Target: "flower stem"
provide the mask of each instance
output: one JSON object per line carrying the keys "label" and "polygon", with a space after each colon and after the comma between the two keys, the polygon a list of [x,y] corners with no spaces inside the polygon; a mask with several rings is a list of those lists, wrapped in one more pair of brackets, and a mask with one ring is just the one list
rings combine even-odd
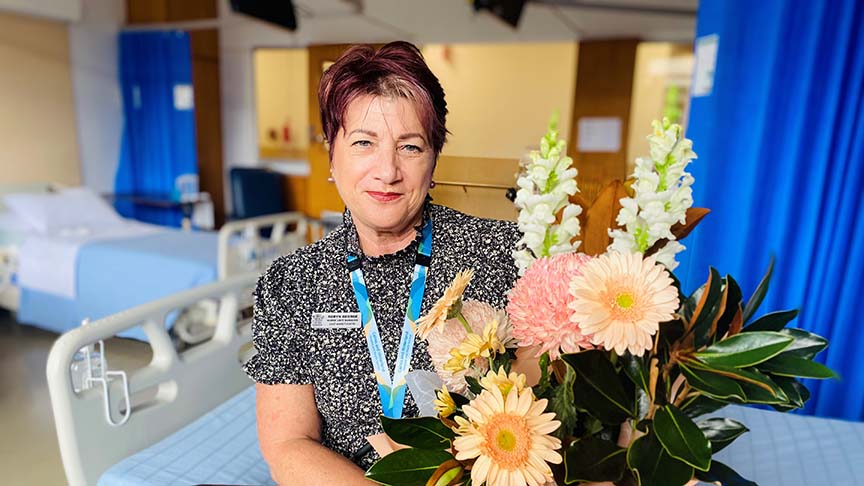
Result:
{"label": "flower stem", "polygon": [[464,317],[460,311],[457,315],[458,320],[460,321],[465,329],[467,334],[471,334],[474,332],[467,320]]}

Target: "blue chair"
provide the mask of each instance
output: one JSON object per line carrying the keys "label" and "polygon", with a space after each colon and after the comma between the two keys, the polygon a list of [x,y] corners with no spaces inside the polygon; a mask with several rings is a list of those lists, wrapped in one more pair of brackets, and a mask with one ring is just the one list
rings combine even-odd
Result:
{"label": "blue chair", "polygon": [[232,219],[243,219],[272,214],[280,213],[285,211],[282,174],[270,170],[258,168],[235,168],[231,169],[229,174],[233,212]]}

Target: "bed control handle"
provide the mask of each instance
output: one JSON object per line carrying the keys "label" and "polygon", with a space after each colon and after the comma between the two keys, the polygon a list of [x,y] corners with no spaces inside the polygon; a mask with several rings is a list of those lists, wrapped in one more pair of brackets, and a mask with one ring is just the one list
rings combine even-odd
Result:
{"label": "bed control handle", "polygon": [[[95,343],[86,346],[80,350],[84,355],[84,361],[86,372],[83,382],[83,389],[94,388],[101,384],[105,419],[110,426],[117,427],[124,425],[130,417],[132,408],[130,398],[128,378],[125,371],[113,371],[108,369],[103,340],[99,340]],[[115,378],[120,378],[122,383],[125,406],[122,418],[115,422],[111,414],[110,383]],[[81,326],[89,324],[86,318]]]}

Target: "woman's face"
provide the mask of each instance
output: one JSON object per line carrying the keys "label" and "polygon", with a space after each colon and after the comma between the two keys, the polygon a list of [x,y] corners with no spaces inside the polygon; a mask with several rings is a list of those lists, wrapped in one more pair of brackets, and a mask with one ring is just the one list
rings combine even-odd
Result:
{"label": "woman's face", "polygon": [[331,168],[337,189],[353,216],[355,224],[378,233],[402,233],[417,223],[429,188],[435,163],[435,156],[415,110],[414,103],[406,99],[364,95],[349,103],[343,125],[334,141]]}

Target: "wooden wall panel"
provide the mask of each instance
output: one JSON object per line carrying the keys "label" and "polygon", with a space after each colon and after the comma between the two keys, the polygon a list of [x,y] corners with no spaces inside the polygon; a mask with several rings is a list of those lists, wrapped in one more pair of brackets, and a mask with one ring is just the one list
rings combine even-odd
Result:
{"label": "wooden wall panel", "polygon": [[[442,182],[429,192],[435,203],[451,207],[467,214],[487,218],[515,221],[519,213],[512,202],[506,198],[506,187],[516,187],[516,176],[519,170],[518,159],[440,156],[433,179]],[[493,185],[502,187],[475,187],[444,184],[445,183],[473,183]]]}
{"label": "wooden wall panel", "polygon": [[217,0],[127,0],[127,20],[129,24],[136,24],[159,23],[188,21],[195,20],[214,19],[218,18],[218,7]]}
{"label": "wooden wall panel", "polygon": [[[593,201],[599,193],[600,189],[613,180],[626,178],[627,163],[626,158],[634,69],[638,40],[610,40],[606,41],[586,41],[579,44],[573,115],[567,153],[574,159],[574,165],[579,171],[578,182],[585,201]],[[579,152],[578,147],[578,120],[583,117],[615,117],[621,119],[622,129],[619,152]]]}
{"label": "wooden wall panel", "polygon": [[218,228],[225,220],[224,182],[225,176],[222,157],[221,106],[218,45],[219,45],[219,32],[215,29],[190,31],[192,54],[192,60],[196,125],[196,141],[200,187],[202,191],[209,193],[213,202],[215,221]]}

